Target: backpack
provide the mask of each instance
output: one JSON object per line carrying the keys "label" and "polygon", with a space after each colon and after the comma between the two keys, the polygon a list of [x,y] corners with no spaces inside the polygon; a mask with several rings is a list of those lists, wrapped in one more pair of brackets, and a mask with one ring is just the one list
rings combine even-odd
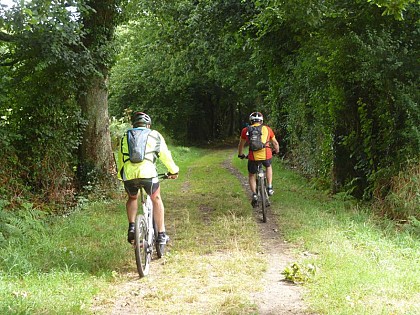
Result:
{"label": "backpack", "polygon": [[249,147],[251,151],[257,151],[262,149],[265,148],[266,144],[262,140],[262,128],[263,124],[258,126],[249,126],[248,129]]}
{"label": "backpack", "polygon": [[149,128],[143,129],[138,129],[134,128],[127,131],[127,139],[129,155],[129,160],[133,163],[139,163],[143,161],[145,157],[146,145],[148,136],[151,131]]}

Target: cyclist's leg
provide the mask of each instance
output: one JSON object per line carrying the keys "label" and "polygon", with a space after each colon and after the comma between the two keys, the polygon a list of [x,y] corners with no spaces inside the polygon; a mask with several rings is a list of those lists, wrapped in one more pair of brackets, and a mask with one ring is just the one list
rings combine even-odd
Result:
{"label": "cyclist's leg", "polygon": [[249,184],[251,192],[254,194],[256,193],[256,174],[253,174],[249,173],[248,176]]}
{"label": "cyclist's leg", "polygon": [[255,161],[249,160],[248,161],[248,177],[250,189],[252,193],[251,205],[255,208],[258,204],[258,197],[256,191],[257,191],[256,182],[256,175],[258,167],[256,166],[258,165]]}
{"label": "cyclist's leg", "polygon": [[141,179],[140,184],[144,189],[146,193],[150,196],[153,206],[153,210],[154,220],[157,226],[159,232],[165,232],[164,221],[164,209],[162,201],[160,194],[160,187],[159,182],[157,178],[144,178],[146,179]]}
{"label": "cyclist's leg", "polygon": [[160,187],[158,187],[158,189],[151,196],[152,202],[153,204],[154,218],[158,232],[158,236],[157,241],[158,243],[163,245],[167,243],[169,240],[169,238],[166,233],[164,217],[164,206],[160,193]]}
{"label": "cyclist's leg", "polygon": [[134,239],[134,235],[135,223],[138,205],[138,193],[139,189],[135,181],[136,180],[132,180],[124,182],[124,186],[127,193],[128,198],[126,204],[126,209],[128,222],[129,224],[127,238],[128,242],[131,243]]}
{"label": "cyclist's leg", "polygon": [[248,161],[248,178],[251,192],[254,194],[256,193],[256,178],[257,168],[257,164],[255,161],[249,160]]}
{"label": "cyclist's leg", "polygon": [[164,206],[160,193],[160,187],[158,186],[155,192],[152,193],[151,198],[153,205],[154,216],[155,222],[157,226],[158,232],[165,232],[164,215]]}
{"label": "cyclist's leg", "polygon": [[126,203],[127,218],[128,218],[129,223],[134,223],[136,218],[137,211],[138,205],[138,195],[132,195],[128,194],[128,199]]}
{"label": "cyclist's leg", "polygon": [[270,159],[266,160],[265,159],[262,163],[263,165],[266,169],[266,173],[267,183],[270,188],[272,184],[272,182],[273,175],[271,163],[273,161]]}
{"label": "cyclist's leg", "polygon": [[135,180],[129,180],[124,182],[124,187],[127,193],[128,198],[126,203],[126,207],[127,215],[129,223],[134,223],[135,221],[136,216],[138,207],[138,199],[139,185],[138,180],[133,179]]}
{"label": "cyclist's leg", "polygon": [[268,167],[266,167],[266,171],[267,181],[268,187],[272,187],[272,176],[273,178],[272,171],[272,167],[271,165]]}
{"label": "cyclist's leg", "polygon": [[273,174],[271,162],[271,159],[264,161],[263,164],[266,168],[267,187],[267,189],[269,193],[269,195],[272,195],[274,192],[272,184]]}
{"label": "cyclist's leg", "polygon": [[156,178],[150,180],[150,182],[145,187],[146,193],[150,195],[153,206],[154,223],[155,222],[158,234],[158,240],[157,238],[158,243],[162,244],[166,244],[169,240],[169,238],[166,234],[164,219],[164,205],[160,193],[160,187],[159,183]]}

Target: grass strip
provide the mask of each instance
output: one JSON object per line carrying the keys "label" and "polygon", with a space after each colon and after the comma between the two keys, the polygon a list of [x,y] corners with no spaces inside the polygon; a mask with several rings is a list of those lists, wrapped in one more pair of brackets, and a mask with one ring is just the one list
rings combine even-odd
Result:
{"label": "grass strip", "polygon": [[[367,206],[343,196],[333,197],[311,188],[308,182],[285,168],[281,162],[277,160],[274,166],[274,182],[276,193],[273,197],[274,209],[279,217],[280,229],[288,241],[298,245],[297,254],[301,257],[297,263],[303,270],[308,266],[315,267],[315,274],[305,285],[309,290],[307,298],[313,309],[322,314],[420,314],[420,241],[416,232],[409,226],[402,226],[374,215]],[[235,165],[240,166],[238,162],[234,161]]]}

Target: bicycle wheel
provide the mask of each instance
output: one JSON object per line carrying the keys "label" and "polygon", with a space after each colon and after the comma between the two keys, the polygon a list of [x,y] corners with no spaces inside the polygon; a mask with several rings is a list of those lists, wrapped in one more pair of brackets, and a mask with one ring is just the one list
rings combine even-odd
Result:
{"label": "bicycle wheel", "polygon": [[154,234],[154,242],[155,244],[157,257],[160,258],[164,255],[165,247],[165,245],[164,244],[160,244],[157,242],[158,236],[158,231],[157,226],[155,222],[153,222]]}
{"label": "bicycle wheel", "polygon": [[135,228],[135,253],[137,268],[140,277],[143,277],[147,275],[149,271],[151,256],[147,239],[147,226],[145,217],[142,215],[137,215],[136,219]]}
{"label": "bicycle wheel", "polygon": [[264,177],[264,173],[259,173],[258,176],[259,176],[258,185],[259,195],[261,204],[262,216],[262,220],[264,223],[267,222],[266,211],[267,213],[267,199],[265,183]]}

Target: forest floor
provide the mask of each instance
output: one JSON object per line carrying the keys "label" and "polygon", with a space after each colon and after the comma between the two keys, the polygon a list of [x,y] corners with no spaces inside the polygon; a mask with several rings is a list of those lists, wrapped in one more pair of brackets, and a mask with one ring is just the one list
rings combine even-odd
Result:
{"label": "forest floor", "polygon": [[[260,254],[266,258],[267,266],[262,282],[263,290],[252,293],[249,299],[256,305],[257,311],[241,313],[242,314],[278,315],[295,314],[310,314],[308,308],[303,299],[304,293],[304,288],[289,282],[284,279],[282,272],[295,258],[291,252],[292,247],[282,237],[276,222],[276,217],[268,210],[267,223],[262,223],[255,210],[255,219],[258,223],[259,231],[263,250]],[[132,271],[121,276],[126,279],[115,287],[116,294],[106,299],[100,297],[93,309],[94,314],[112,314],[116,315],[137,314],[166,314],[164,311],[145,306],[145,299],[156,294],[156,287],[150,284],[158,284],[165,265],[163,258],[160,262],[155,261],[152,267],[153,271],[145,279],[139,279],[138,274]],[[248,180],[227,160],[222,164],[232,175],[236,176],[243,186],[244,193],[249,194]],[[211,303],[202,302],[203,313],[219,314],[219,312],[210,310]],[[190,309],[185,305],[182,314],[200,314],[195,307]],[[200,300],[210,302],[212,298],[210,294],[206,297],[202,295],[209,291],[204,290],[200,293]],[[222,313],[229,314],[229,310]],[[184,283],[188,286],[188,281]]]}

